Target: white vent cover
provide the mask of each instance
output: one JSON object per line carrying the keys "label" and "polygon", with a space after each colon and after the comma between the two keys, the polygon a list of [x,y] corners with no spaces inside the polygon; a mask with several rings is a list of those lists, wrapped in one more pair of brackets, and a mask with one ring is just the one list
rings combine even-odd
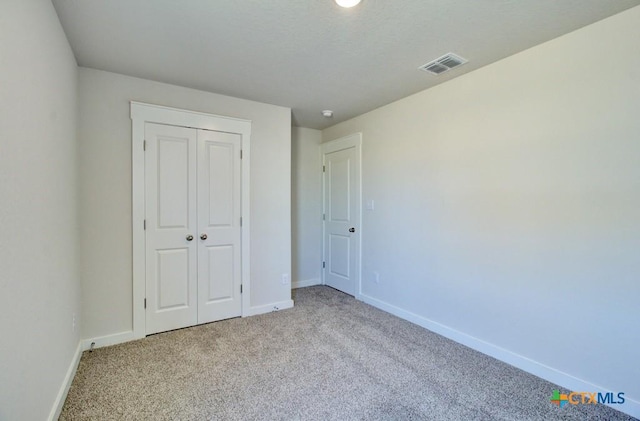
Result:
{"label": "white vent cover", "polygon": [[433,74],[438,75],[450,70],[463,64],[467,63],[467,60],[457,55],[452,53],[448,53],[440,57],[439,58],[419,67],[419,69]]}

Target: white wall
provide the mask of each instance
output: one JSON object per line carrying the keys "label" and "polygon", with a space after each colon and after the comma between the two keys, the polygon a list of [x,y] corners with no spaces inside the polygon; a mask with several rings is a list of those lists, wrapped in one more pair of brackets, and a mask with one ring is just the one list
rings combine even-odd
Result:
{"label": "white wall", "polygon": [[282,273],[291,273],[291,122],[290,109],[84,68],[79,69],[79,124],[80,148],[82,255],[81,272],[83,280],[84,338],[93,338],[132,330],[131,133],[130,100],[247,119],[252,119],[251,157],[251,307],[273,304],[290,300],[290,285],[282,285],[281,280]]}
{"label": "white wall", "polygon": [[77,182],[76,159],[76,106],[77,66],[50,0],[3,0],[0,5],[0,306],[2,313],[0,320],[0,420],[42,420],[48,417],[78,348],[80,329],[72,330],[72,314],[80,315],[80,287],[78,275]]}
{"label": "white wall", "polygon": [[[542,364],[601,387],[626,393],[627,397],[640,402],[640,368],[638,350],[640,342],[640,106],[640,6],[610,18],[323,131],[323,142],[356,132],[363,132],[363,200],[375,200],[375,211],[363,211],[363,292],[374,304],[396,306],[395,310],[473,344],[513,357],[508,351],[533,360],[534,369],[544,373]],[[380,283],[372,282],[371,271],[380,272]],[[571,379],[558,373],[558,379]]]}
{"label": "white wall", "polygon": [[322,203],[320,194],[321,188],[321,163],[320,146],[322,138],[321,131],[312,129],[292,127],[292,251],[292,284],[293,288],[319,284],[321,280],[320,265],[322,253],[321,247],[322,231]]}

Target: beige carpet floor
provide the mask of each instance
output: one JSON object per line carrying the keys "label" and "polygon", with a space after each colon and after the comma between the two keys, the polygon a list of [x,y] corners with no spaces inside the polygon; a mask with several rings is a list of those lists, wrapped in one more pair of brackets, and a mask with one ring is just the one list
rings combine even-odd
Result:
{"label": "beige carpet floor", "polygon": [[550,403],[552,392],[557,386],[360,302],[328,287],[311,287],[294,291],[295,307],[289,310],[242,319],[234,319],[156,335],[140,340],[84,353],[60,417],[64,420],[631,420],[628,416],[602,405],[569,405],[559,408]]}

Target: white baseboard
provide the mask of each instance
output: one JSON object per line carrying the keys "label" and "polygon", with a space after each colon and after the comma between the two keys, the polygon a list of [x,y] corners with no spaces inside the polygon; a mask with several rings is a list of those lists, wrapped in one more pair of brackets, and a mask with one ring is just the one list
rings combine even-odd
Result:
{"label": "white baseboard", "polygon": [[118,344],[130,341],[136,339],[133,331],[124,331],[126,332],[115,333],[117,334],[108,335],[91,339],[86,339],[82,341],[82,349],[87,350],[91,349],[91,345],[94,344],[94,349]]}
{"label": "white baseboard", "polygon": [[296,289],[306,287],[318,285],[321,285],[321,279],[319,278],[314,278],[310,279],[297,281],[292,282],[292,289]]}
{"label": "white baseboard", "polygon": [[62,410],[68,393],[78,367],[82,354],[82,343],[79,342],[72,360],[70,364],[51,411],[48,418],[49,421],[54,421],[58,419]]}
{"label": "white baseboard", "polygon": [[[91,345],[94,344],[94,349],[118,344],[134,340],[141,339],[135,336],[134,331],[130,330],[114,334],[88,339],[81,340],[82,350],[87,350],[91,349]],[[265,305],[252,307],[242,317],[257,315],[291,308],[294,306],[293,300],[285,300],[287,301],[277,302]]]}
{"label": "white baseboard", "polygon": [[[452,340],[487,355],[551,382],[573,391],[600,392],[604,393],[612,391],[599,386],[510,351],[421,316],[372,297],[360,294],[359,298],[366,303]],[[625,404],[607,405],[617,410],[640,419],[640,402],[629,398],[625,397]]]}
{"label": "white baseboard", "polygon": [[287,300],[285,301],[277,302],[265,305],[252,307],[248,310],[247,314],[244,314],[243,317],[258,315],[267,313],[277,311],[288,309],[294,306],[293,300]]}

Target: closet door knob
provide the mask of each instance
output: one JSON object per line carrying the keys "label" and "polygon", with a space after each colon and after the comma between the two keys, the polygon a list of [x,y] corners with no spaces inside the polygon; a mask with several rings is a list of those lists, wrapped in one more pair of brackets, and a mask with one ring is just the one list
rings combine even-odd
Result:
{"label": "closet door knob", "polygon": [[200,239],[202,240],[206,240],[208,238],[207,234],[203,233],[202,235],[201,233]]}
{"label": "closet door knob", "polygon": [[187,241],[192,241],[194,239],[193,235],[187,235],[186,238]]}

